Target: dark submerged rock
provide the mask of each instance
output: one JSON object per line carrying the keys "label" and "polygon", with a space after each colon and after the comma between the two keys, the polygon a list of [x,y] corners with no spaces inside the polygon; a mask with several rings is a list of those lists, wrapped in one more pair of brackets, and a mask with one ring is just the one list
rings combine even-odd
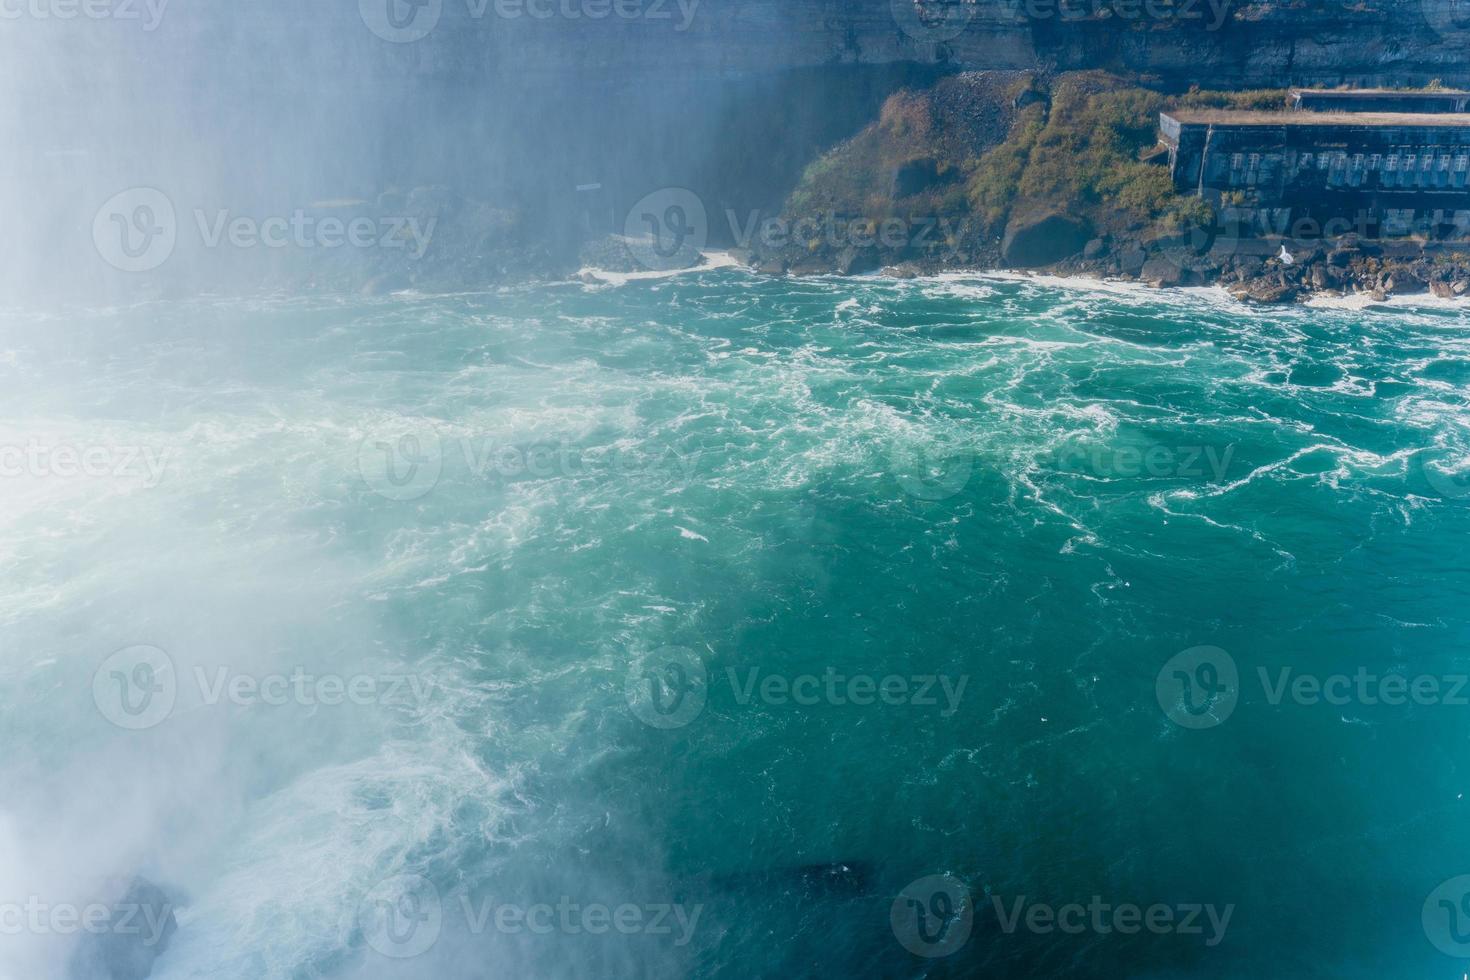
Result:
{"label": "dark submerged rock", "polygon": [[68,969],[67,980],[145,980],[151,975],[155,962],[166,950],[177,928],[173,902],[165,891],[141,876],[124,883],[114,883],[113,892],[102,901],[110,907],[110,915],[100,930],[83,932]]}

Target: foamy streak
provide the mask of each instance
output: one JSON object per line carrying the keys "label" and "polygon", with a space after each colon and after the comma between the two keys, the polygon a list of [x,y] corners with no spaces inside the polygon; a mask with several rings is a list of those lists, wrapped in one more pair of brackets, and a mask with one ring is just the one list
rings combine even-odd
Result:
{"label": "foamy streak", "polygon": [[611,285],[619,286],[636,281],[665,279],[734,267],[744,268],[729,252],[712,251],[700,253],[704,260],[699,265],[687,268],[667,270],[651,270],[640,272],[612,272],[589,266],[579,270],[578,277],[590,277]]}

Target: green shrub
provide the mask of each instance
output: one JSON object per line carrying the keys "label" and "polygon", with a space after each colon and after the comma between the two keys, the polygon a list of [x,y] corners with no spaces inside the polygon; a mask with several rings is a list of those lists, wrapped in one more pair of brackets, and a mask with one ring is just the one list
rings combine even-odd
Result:
{"label": "green shrub", "polygon": [[[923,155],[934,158],[944,183],[912,206],[942,216],[970,213],[992,228],[1001,227],[1015,210],[1046,206],[1088,217],[1102,231],[1123,232],[1156,225],[1177,229],[1211,219],[1211,209],[1203,201],[1176,193],[1167,168],[1140,161],[1158,142],[1158,112],[1169,105],[1242,109],[1282,109],[1285,91],[1208,92],[1196,89],[1174,99],[1100,71],[1066,73],[1052,80],[1049,108],[1034,104],[1016,113],[1004,142],[975,156],[976,144],[959,139],[930,92],[901,92],[889,98],[873,125],[810,165],[788,203],[788,214],[810,213],[826,208],[880,219],[894,211],[889,195],[894,167]],[[1013,86],[1017,94],[1036,82],[1022,79]]]}

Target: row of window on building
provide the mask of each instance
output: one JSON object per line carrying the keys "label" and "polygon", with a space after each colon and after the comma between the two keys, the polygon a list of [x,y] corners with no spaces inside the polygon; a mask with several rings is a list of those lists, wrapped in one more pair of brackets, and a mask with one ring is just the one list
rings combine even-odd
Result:
{"label": "row of window on building", "polygon": [[1229,181],[1233,185],[1254,185],[1260,180],[1263,162],[1274,171],[1285,161],[1291,177],[1298,177],[1309,170],[1326,171],[1328,185],[1345,183],[1354,186],[1361,184],[1366,173],[1379,173],[1379,184],[1386,186],[1464,186],[1470,170],[1470,153],[1458,147],[1454,153],[1440,152],[1437,147],[1406,148],[1390,153],[1349,153],[1342,151],[1292,153],[1288,154],[1233,153],[1230,159],[1231,169]]}

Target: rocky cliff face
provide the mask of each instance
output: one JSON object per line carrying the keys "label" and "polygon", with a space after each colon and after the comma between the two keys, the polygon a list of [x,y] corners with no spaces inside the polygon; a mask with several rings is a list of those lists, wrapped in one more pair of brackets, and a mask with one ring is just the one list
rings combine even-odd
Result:
{"label": "rocky cliff face", "polygon": [[[903,61],[974,68],[1101,68],[1157,75],[1170,85],[1277,86],[1298,82],[1376,81],[1381,82],[1470,81],[1470,10],[1453,0],[1302,0],[1252,3],[1234,0],[600,0],[491,0],[479,15],[480,0],[444,0],[437,6],[431,1],[419,21],[430,28],[423,38],[376,51],[386,67],[442,77],[494,77],[512,85],[582,73],[606,73],[671,86],[688,79],[739,79],[762,73],[840,64],[882,64]],[[363,0],[364,8],[407,0]],[[336,10],[337,30],[352,30]],[[591,15],[607,6],[614,9],[600,18]]]}

